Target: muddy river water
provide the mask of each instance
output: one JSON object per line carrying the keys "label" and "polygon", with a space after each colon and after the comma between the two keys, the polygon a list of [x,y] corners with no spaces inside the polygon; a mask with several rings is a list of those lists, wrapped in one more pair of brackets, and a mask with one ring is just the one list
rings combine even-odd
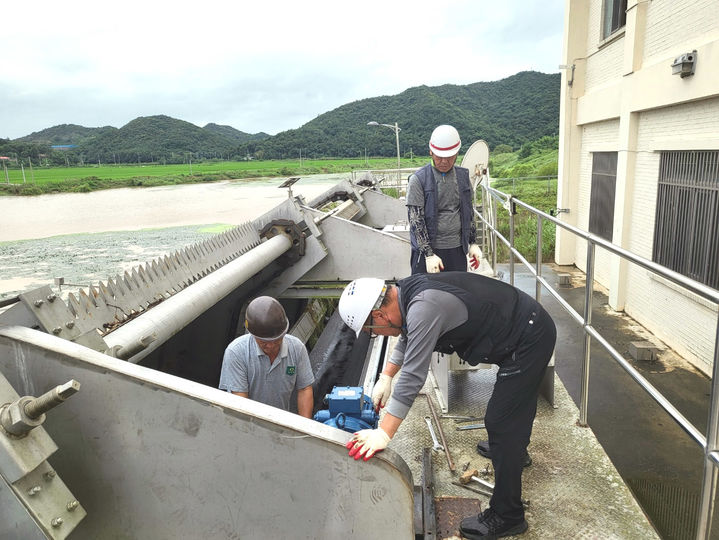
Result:
{"label": "muddy river water", "polygon": [[[162,255],[203,239],[228,227],[246,222],[269,210],[288,197],[287,188],[278,188],[285,178],[264,180],[236,181],[148,188],[131,188],[82,193],[68,193],[27,197],[0,197],[0,300],[44,284],[54,285],[54,278],[63,277],[66,283],[86,286]],[[311,199],[349,175],[310,175],[292,186],[293,193]]]}

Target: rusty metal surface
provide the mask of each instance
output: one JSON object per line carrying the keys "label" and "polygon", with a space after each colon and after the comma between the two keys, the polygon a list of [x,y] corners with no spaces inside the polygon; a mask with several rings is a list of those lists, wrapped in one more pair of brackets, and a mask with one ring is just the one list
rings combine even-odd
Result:
{"label": "rusty metal surface", "polygon": [[437,522],[437,538],[442,539],[454,537],[461,537],[459,530],[459,525],[461,520],[474,514],[480,513],[483,509],[483,503],[474,498],[456,497],[437,497],[435,500],[435,510]]}

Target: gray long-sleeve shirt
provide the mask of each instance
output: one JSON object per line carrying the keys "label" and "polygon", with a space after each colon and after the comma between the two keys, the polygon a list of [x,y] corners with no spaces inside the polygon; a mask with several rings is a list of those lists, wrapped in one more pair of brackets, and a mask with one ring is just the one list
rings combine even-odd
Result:
{"label": "gray long-sleeve shirt", "polygon": [[[450,249],[461,246],[461,222],[459,210],[460,202],[460,196],[454,167],[445,174],[432,167],[433,176],[437,187],[437,235],[431,248]],[[409,177],[406,205],[410,207],[418,207],[424,209],[424,192],[418,177],[414,174]]]}
{"label": "gray long-sleeve shirt", "polygon": [[[395,417],[404,419],[425,382],[429,369],[432,352],[440,336],[467,321],[468,313],[465,304],[453,294],[435,289],[427,289],[417,294],[410,302],[405,319],[406,333],[402,335],[395,346],[389,362],[402,368],[387,407],[387,412]],[[401,296],[401,288],[398,292]]]}
{"label": "gray long-sleeve shirt", "polygon": [[[433,249],[451,249],[461,246],[461,237],[460,197],[462,196],[458,187],[455,168],[453,168],[445,175],[432,166],[433,177],[437,188],[437,236],[431,244],[425,222],[424,193],[423,187],[415,173],[409,177],[406,202],[410,224],[410,234],[414,238],[420,252],[426,257],[435,253]],[[476,243],[476,230],[475,219],[470,219],[469,244]]]}

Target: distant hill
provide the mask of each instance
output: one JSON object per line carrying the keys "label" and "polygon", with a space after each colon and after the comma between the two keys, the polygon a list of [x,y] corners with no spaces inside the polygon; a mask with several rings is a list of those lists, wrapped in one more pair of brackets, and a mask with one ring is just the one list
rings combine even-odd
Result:
{"label": "distant hill", "polygon": [[51,155],[52,162],[182,162],[190,153],[193,158],[244,159],[248,154],[260,159],[291,158],[354,157],[397,155],[393,130],[380,126],[367,126],[369,120],[392,125],[397,122],[400,128],[400,150],[402,154],[427,155],[429,135],[438,124],[453,124],[459,131],[466,149],[475,140],[484,139],[492,149],[501,144],[517,149],[525,143],[558,134],[560,75],[535,72],[521,72],[502,80],[464,85],[421,86],[410,88],[397,95],[374,97],[349,103],[321,115],[300,127],[269,136],[265,133],[247,134],[230,126],[211,123],[202,128],[188,122],[162,115],[137,118],[119,129],[112,127],[90,128],[69,124],[53,127],[13,141],[0,141],[0,152],[34,156],[44,153],[46,145],[74,144],[78,147],[57,156]]}
{"label": "distant hill", "polygon": [[525,143],[547,135],[558,135],[560,75],[535,72],[522,72],[497,82],[482,82],[466,85],[421,86],[411,88],[397,95],[371,98],[350,103],[323,114],[297,129],[282,132],[256,145],[249,144],[250,149],[261,152],[265,158],[298,156],[300,149],[306,157],[335,156],[363,156],[365,149],[369,155],[396,155],[395,136],[390,128],[367,126],[368,120],[393,125],[395,121],[400,125],[400,153],[427,154],[428,140],[434,127],[444,123],[454,125],[466,144],[482,138],[492,149],[499,144],[507,144],[516,149]]}
{"label": "distant hill", "polygon": [[237,144],[224,136],[202,128],[188,122],[162,115],[136,118],[118,130],[105,133],[80,145],[78,151],[82,153],[86,161],[121,162],[153,162],[166,160],[171,161],[182,160],[183,156],[189,153],[198,154],[204,157],[215,157],[228,159]]}
{"label": "distant hill", "polygon": [[255,134],[249,134],[236,129],[227,125],[220,125],[213,123],[208,123],[203,128],[203,129],[222,136],[237,143],[242,143],[250,141],[256,141],[265,139],[270,137],[269,134],[262,132]]}
{"label": "distant hill", "polygon": [[14,140],[18,142],[36,143],[50,145],[75,145],[103,134],[117,130],[117,128],[110,126],[95,128],[90,128],[72,124],[63,124],[51,127]]}

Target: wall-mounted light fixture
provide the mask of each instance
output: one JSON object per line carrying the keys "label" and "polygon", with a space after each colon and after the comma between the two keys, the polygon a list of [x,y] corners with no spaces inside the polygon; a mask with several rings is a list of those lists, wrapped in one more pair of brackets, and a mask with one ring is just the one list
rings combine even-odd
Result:
{"label": "wall-mounted light fixture", "polygon": [[567,82],[568,86],[572,86],[574,77],[575,65],[576,64],[572,64],[570,65],[559,65],[558,68],[561,69],[571,69],[571,73],[570,77]]}
{"label": "wall-mounted light fixture", "polygon": [[678,75],[682,78],[693,75],[695,71],[697,56],[697,51],[693,50],[692,52],[683,54],[677,57],[672,64],[672,75]]}

